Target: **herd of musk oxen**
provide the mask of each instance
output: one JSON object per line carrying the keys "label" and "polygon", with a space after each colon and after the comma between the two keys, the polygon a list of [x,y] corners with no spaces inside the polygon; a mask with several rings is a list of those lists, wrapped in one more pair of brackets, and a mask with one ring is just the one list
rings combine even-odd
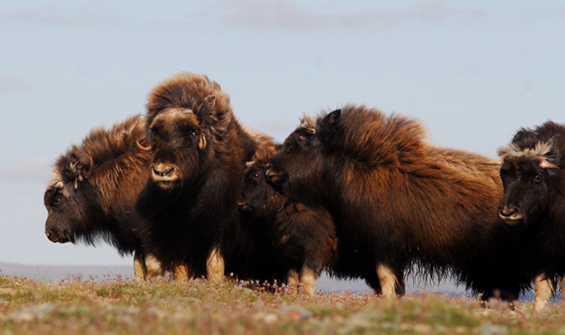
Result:
{"label": "herd of musk oxen", "polygon": [[94,128],[79,146],[75,145],[56,160],[44,199],[48,212],[46,235],[53,242],[85,242],[91,245],[102,239],[116,247],[121,254],[133,253],[136,281],[164,275],[179,280],[204,277],[217,282],[227,276],[247,280],[303,286],[305,295],[313,295],[316,281],[323,269],[336,278],[362,278],[379,295],[390,296],[405,294],[405,273],[414,269],[424,277],[452,278],[487,300],[492,297],[512,301],[535,283],[535,311],[541,310],[554,292],[558,280],[565,290],[565,126],[549,121],[537,128],[519,130],[508,147],[499,149],[500,161],[464,151],[436,146],[426,140],[424,127],[417,121],[400,115],[387,115],[374,108],[352,104],[312,117],[304,117],[298,128],[281,144],[240,124],[233,113],[228,94],[215,82],[202,75],[181,72],[158,85],[149,94],[146,114],[131,117],[110,129]]}

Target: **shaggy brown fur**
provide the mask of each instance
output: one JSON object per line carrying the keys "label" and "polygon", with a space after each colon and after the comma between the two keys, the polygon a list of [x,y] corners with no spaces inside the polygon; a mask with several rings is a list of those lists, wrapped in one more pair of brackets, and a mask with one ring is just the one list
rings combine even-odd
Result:
{"label": "shaggy brown fur", "polygon": [[504,196],[499,207],[500,215],[508,224],[516,229],[521,242],[523,255],[519,258],[530,279],[536,278],[536,292],[534,307],[536,311],[542,310],[553,292],[556,283],[560,278],[562,293],[565,287],[565,216],[565,126],[549,121],[533,129],[522,129],[515,135],[511,144],[506,148],[499,149],[499,154],[503,161],[500,173],[504,187]]}
{"label": "shaggy brown fur", "polygon": [[[100,238],[116,247],[120,254],[135,253],[136,280],[142,279],[147,275],[146,254],[144,243],[144,230],[143,221],[134,210],[135,201],[147,178],[150,154],[138,148],[137,141],[144,141],[143,130],[146,122],[142,116],[134,116],[108,130],[101,127],[93,129],[80,146],[73,145],[68,152],[57,159],[54,168],[54,174],[45,193],[44,199],[48,214],[45,231],[50,241],[59,243],[83,241],[94,246]],[[162,269],[157,269],[155,274],[162,275]]]}
{"label": "shaggy brown fur", "polygon": [[261,141],[268,141],[264,135],[252,136],[245,132],[234,116],[227,95],[218,84],[201,75],[181,73],[161,83],[149,94],[147,133],[151,141],[152,157],[150,177],[135,206],[144,218],[148,218],[151,234],[151,249],[164,264],[178,262],[190,265],[196,276],[205,276],[213,280],[221,280],[224,274],[234,273],[240,278],[271,279],[281,278],[277,275],[269,276],[278,269],[267,270],[256,265],[269,263],[259,259],[265,257],[257,246],[263,242],[254,237],[256,233],[240,221],[236,198],[240,194],[245,162],[251,159]]}
{"label": "shaggy brown fur", "polygon": [[[502,195],[501,185],[496,176],[497,165],[485,157],[457,150],[438,148],[425,143],[425,129],[416,121],[397,115],[387,116],[375,109],[351,105],[315,119],[308,119],[286,139],[282,150],[270,162],[272,166],[268,174],[272,181],[281,185],[286,195],[309,206],[323,206],[329,210],[335,222],[338,239],[338,261],[333,270],[338,277],[361,277],[378,292],[388,295],[404,293],[404,271],[415,263],[430,273],[442,276],[445,270],[451,270],[458,279],[477,292],[485,292],[482,298],[487,299],[500,289],[504,298],[516,300],[521,289],[526,285],[514,261],[515,245],[497,213],[497,204]],[[384,279],[388,287],[381,287]]]}

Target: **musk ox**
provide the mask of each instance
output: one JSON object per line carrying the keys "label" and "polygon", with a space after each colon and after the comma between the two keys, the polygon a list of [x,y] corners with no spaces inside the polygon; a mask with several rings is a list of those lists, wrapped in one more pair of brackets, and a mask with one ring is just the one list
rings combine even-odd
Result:
{"label": "musk ox", "polygon": [[404,293],[404,271],[416,264],[426,273],[442,278],[448,272],[475,292],[485,292],[481,297],[485,300],[500,292],[502,298],[512,300],[517,299],[521,290],[527,285],[516,263],[514,242],[504,222],[498,217],[497,208],[502,195],[502,186],[497,172],[499,165],[482,156],[458,150],[439,148],[425,142],[425,130],[417,121],[397,115],[385,116],[382,112],[362,106],[348,105],[344,108],[313,119],[307,118],[285,141],[283,147],[269,162],[268,177],[272,182],[281,186],[283,193],[291,199],[311,207],[324,206],[330,213],[334,221],[338,242],[338,258],[331,271],[338,277],[361,277],[377,292],[385,296]]}
{"label": "musk ox", "polygon": [[[66,154],[60,156],[55,163],[53,176],[49,183],[44,196],[44,202],[48,211],[45,232],[50,241],[61,243],[83,241],[93,246],[100,240],[104,240],[114,246],[121,255],[134,253],[134,270],[136,280],[144,280],[147,276],[151,277],[163,274],[163,270],[154,257],[146,252],[144,241],[144,230],[143,219],[134,211],[134,204],[148,176],[148,168],[150,161],[150,154],[138,147],[137,143],[145,141],[143,133],[145,121],[142,116],[134,116],[121,123],[115,124],[112,129],[94,128],[79,146],[73,145]],[[178,268],[177,278],[183,277]]]}
{"label": "musk ox", "polygon": [[274,147],[269,147],[264,150],[258,151],[253,160],[247,163],[247,167],[244,173],[244,185],[239,204],[243,220],[253,222],[256,229],[264,229],[269,242],[267,246],[273,248],[278,263],[288,274],[288,284],[295,288],[302,282],[305,295],[313,296],[316,282],[319,277],[324,266],[329,265],[335,253],[337,244],[333,222],[329,213],[324,207],[313,209],[297,202],[290,201],[273,185],[268,182],[266,176],[266,162],[275,152]]}
{"label": "musk ox", "polygon": [[535,311],[541,311],[553,293],[555,283],[561,278],[561,292],[565,290],[565,216],[565,126],[549,121],[533,129],[520,129],[508,147],[499,149],[499,155],[504,160],[499,172],[504,186],[504,195],[499,207],[500,217],[517,230],[522,242],[523,253],[521,260],[531,279],[535,277],[536,285],[534,307]]}
{"label": "musk ox", "polygon": [[146,134],[150,140],[151,158],[149,178],[136,203],[136,209],[148,221],[151,232],[151,250],[163,264],[179,263],[188,264],[196,277],[205,276],[210,280],[219,281],[226,275],[233,273],[240,279],[285,279],[275,273],[278,269],[269,268],[272,264],[264,253],[254,253],[266,239],[254,237],[256,232],[240,221],[237,201],[241,190],[245,162],[250,160],[261,143],[270,142],[270,138],[260,134],[253,136],[247,133],[238,122],[233,114],[229,97],[216,82],[210,81],[206,76],[187,73],[180,73],[158,85],[148,96]]}

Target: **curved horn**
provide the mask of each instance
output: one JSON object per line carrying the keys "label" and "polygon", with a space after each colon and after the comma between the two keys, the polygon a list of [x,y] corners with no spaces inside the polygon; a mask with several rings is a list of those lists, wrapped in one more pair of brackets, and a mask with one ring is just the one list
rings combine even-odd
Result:
{"label": "curved horn", "polygon": [[138,147],[141,151],[147,151],[145,152],[151,151],[152,148],[151,145],[147,146],[144,146],[140,143],[139,138],[136,143]]}
{"label": "curved horn", "polygon": [[201,135],[200,138],[198,146],[199,149],[203,151],[203,149],[204,151],[207,145],[206,139],[204,135]]}

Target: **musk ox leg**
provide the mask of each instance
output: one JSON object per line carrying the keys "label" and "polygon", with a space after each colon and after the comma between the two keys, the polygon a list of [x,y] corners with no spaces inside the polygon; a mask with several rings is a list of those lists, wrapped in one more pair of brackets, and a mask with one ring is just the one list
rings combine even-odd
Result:
{"label": "musk ox leg", "polygon": [[173,266],[173,278],[174,282],[185,282],[189,280],[190,280],[190,271],[189,271],[187,266],[182,264],[177,264]]}
{"label": "musk ox leg", "polygon": [[554,288],[553,281],[544,274],[542,273],[535,278],[535,287],[534,308],[534,312],[537,313],[541,312],[547,304],[550,298],[553,293]]}
{"label": "musk ox leg", "polygon": [[295,270],[293,269],[288,272],[288,279],[289,293],[294,294],[298,293],[298,288],[300,281],[299,277],[299,273]]}
{"label": "musk ox leg", "polygon": [[215,282],[222,282],[224,278],[225,266],[224,258],[221,254],[220,250],[218,248],[214,248],[210,253],[208,257],[206,265],[207,269],[207,276],[208,280]]}
{"label": "musk ox leg", "polygon": [[145,257],[146,277],[150,280],[152,280],[158,277],[163,277],[165,273],[164,269],[162,267],[161,263],[152,255],[146,255]]}
{"label": "musk ox leg", "polygon": [[146,281],[147,277],[147,269],[145,261],[145,256],[142,252],[135,251],[134,254],[134,269],[135,281],[138,282],[142,282]]}
{"label": "musk ox leg", "polygon": [[[564,274],[561,278],[561,282],[560,285],[562,297],[565,297],[565,276]],[[564,300],[565,302],[565,299],[563,299]]]}
{"label": "musk ox leg", "polygon": [[315,271],[306,266],[302,268],[300,275],[300,281],[303,285],[304,289],[304,294],[310,297],[313,297],[315,292],[315,287],[318,277],[318,276]]}
{"label": "musk ox leg", "polygon": [[394,272],[391,268],[383,264],[379,264],[377,267],[377,275],[379,279],[382,291],[382,297],[393,297],[397,294],[401,295],[405,294],[404,281],[403,277],[399,278]]}

